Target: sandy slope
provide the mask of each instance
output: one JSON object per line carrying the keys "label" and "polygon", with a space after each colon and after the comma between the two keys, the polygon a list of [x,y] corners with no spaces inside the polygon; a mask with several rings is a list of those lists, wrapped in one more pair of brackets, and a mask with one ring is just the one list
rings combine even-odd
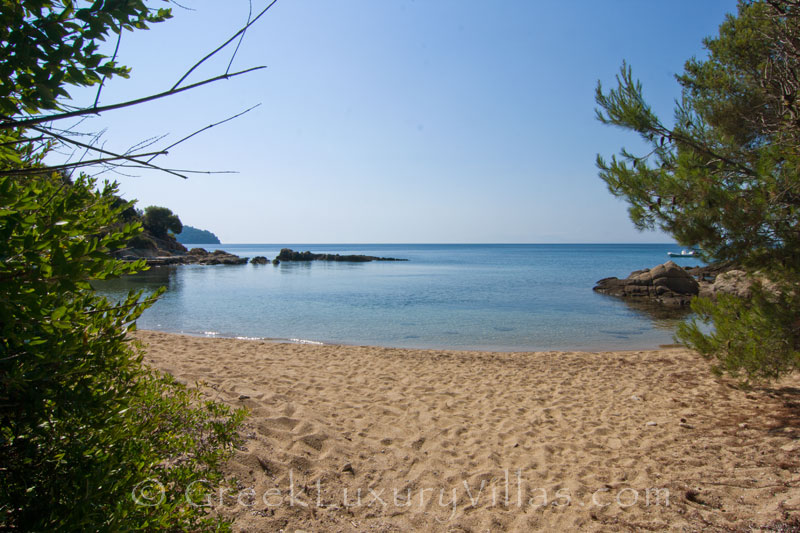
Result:
{"label": "sandy slope", "polygon": [[738,530],[800,512],[800,376],[771,387],[747,392],[709,374],[707,362],[683,349],[603,353],[490,353],[429,351],[360,347],[292,345],[228,339],[209,339],[140,331],[136,336],[148,344],[147,361],[189,383],[202,380],[212,397],[251,409],[245,445],[229,464],[243,490],[223,499],[222,512],[235,518],[236,531],[663,531]]}

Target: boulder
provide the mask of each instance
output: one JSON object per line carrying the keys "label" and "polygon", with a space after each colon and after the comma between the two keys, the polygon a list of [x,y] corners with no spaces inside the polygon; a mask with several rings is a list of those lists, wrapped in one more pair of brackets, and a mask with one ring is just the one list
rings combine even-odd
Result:
{"label": "boulder", "polygon": [[780,284],[772,281],[761,272],[755,272],[751,274],[739,269],[731,269],[717,275],[707,292],[709,297],[714,298],[721,294],[730,294],[737,297],[746,299],[751,297],[753,292],[753,286],[757,283],[764,292],[776,296],[781,294],[781,289]]}
{"label": "boulder", "polygon": [[684,269],[672,261],[668,262],[650,269],[639,270],[631,273],[628,278],[622,279],[612,277],[599,280],[593,290],[604,294],[608,294],[624,298],[647,299],[672,307],[679,307],[688,306],[693,296],[699,293],[700,287],[697,281]]}
{"label": "boulder", "polygon": [[268,263],[268,259],[264,256],[255,256],[250,259],[250,263],[253,264],[264,265]]}
{"label": "boulder", "polygon": [[720,293],[731,294],[738,297],[747,298],[751,297],[751,287],[753,283],[752,279],[747,277],[747,274],[741,270],[731,270],[720,274],[716,277],[710,288],[710,296],[714,297]]}

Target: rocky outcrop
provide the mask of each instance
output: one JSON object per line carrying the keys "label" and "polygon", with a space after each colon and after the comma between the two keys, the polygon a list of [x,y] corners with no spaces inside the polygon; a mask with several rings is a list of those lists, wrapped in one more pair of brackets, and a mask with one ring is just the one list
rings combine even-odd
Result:
{"label": "rocky outcrop", "polygon": [[747,298],[751,297],[752,278],[749,278],[745,272],[741,270],[732,270],[719,274],[708,286],[703,288],[703,296],[713,297],[721,293],[731,294],[738,297]]}
{"label": "rocky outcrop", "polygon": [[287,248],[283,248],[275,260],[282,261],[325,261],[348,262],[392,261],[407,261],[407,259],[387,258],[363,255],[316,254],[309,251],[301,252],[297,252]]}
{"label": "rocky outcrop", "polygon": [[700,295],[709,298],[715,298],[721,294],[730,294],[737,297],[746,299],[752,296],[753,285],[758,282],[765,291],[776,295],[780,293],[780,287],[775,283],[771,281],[761,273],[749,274],[743,270],[733,268],[720,272],[713,278],[707,278],[705,283],[701,282],[701,288]]}
{"label": "rocky outcrop", "polygon": [[143,233],[133,238],[129,241],[129,247],[116,253],[117,256],[124,259],[134,259],[162,257],[176,255],[184,255],[188,249],[178,242],[173,238],[158,238],[146,233]]}
{"label": "rocky outcrop", "polygon": [[253,264],[264,265],[268,263],[268,259],[264,256],[255,256],[250,259],[250,263]]}
{"label": "rocky outcrop", "polygon": [[669,307],[679,307],[688,306],[692,298],[700,292],[700,286],[697,280],[684,269],[672,261],[651,268],[632,272],[628,278],[622,279],[612,277],[599,280],[593,290],[602,293],[627,298],[653,301]]}
{"label": "rocky outcrop", "polygon": [[144,256],[131,254],[127,255],[122,255],[122,260],[136,260],[144,258],[149,266],[180,265],[192,264],[197,265],[238,265],[247,263],[248,259],[237,256],[221,250],[216,250],[213,252],[209,252],[202,248],[193,248],[187,252],[170,255],[148,255]]}
{"label": "rocky outcrop", "polygon": [[620,279],[613,277],[599,280],[594,288],[595,291],[625,298],[630,302],[678,307],[688,306],[694,295],[714,299],[721,294],[729,294],[742,298],[751,298],[753,284],[757,280],[765,291],[779,294],[779,287],[760,274],[751,275],[729,263],[725,263],[683,268],[670,261],[651,269],[646,269],[632,272],[628,278]]}

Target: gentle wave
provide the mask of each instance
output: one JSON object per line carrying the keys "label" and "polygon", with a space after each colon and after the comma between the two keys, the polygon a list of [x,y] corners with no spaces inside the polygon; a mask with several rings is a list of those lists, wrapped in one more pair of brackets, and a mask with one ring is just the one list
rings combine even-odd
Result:
{"label": "gentle wave", "polygon": [[324,343],[322,342],[304,339],[292,338],[291,338],[287,341],[298,344],[317,345],[324,345]]}

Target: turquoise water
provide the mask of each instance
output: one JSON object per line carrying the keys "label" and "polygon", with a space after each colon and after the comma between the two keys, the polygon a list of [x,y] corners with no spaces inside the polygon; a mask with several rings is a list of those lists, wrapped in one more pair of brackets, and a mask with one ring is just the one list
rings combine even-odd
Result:
{"label": "turquoise water", "polygon": [[[203,335],[417,348],[500,350],[570,350],[645,349],[673,342],[672,334],[678,318],[633,307],[615,298],[592,292],[596,280],[611,276],[623,277],[635,270],[666,262],[668,251],[680,251],[677,246],[665,244],[537,245],[264,245],[207,245],[207,249],[219,248],[243,256],[265,255],[272,260],[282,247],[319,253],[362,254],[409,259],[405,262],[339,263],[316,262],[269,265],[159,267],[138,275],[103,283],[97,288],[117,300],[131,289],[167,287],[167,293],[138,321],[139,328]],[[699,264],[698,260],[677,258],[684,267]]]}

